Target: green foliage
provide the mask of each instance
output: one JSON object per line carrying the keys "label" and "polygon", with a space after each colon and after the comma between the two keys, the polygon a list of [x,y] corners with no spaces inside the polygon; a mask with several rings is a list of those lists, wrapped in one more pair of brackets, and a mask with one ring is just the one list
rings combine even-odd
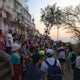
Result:
{"label": "green foliage", "polygon": [[62,10],[63,14],[63,24],[65,25],[64,29],[65,27],[70,33],[74,33],[72,34],[76,36],[74,37],[78,37],[80,40],[80,5],[79,5],[75,7],[70,6],[72,7],[67,7]]}
{"label": "green foliage", "polygon": [[64,27],[64,29],[67,29],[70,33],[74,33],[72,34],[77,37],[80,43],[80,4],[75,7],[70,6],[69,8],[69,6],[64,8],[65,9],[60,9],[60,7],[56,6],[56,4],[51,5],[53,6],[48,5],[48,6],[44,8],[46,9],[41,9],[41,20],[45,25],[46,27],[45,32],[48,33],[50,32],[51,28],[55,25],[60,28],[60,27]]}
{"label": "green foliage", "polygon": [[61,17],[62,13],[58,6],[56,6],[56,4],[51,5],[53,6],[48,5],[48,6],[44,8],[46,9],[41,9],[41,21],[45,24],[46,28],[46,32],[47,30],[48,34],[53,26],[54,25],[60,25],[61,23]]}

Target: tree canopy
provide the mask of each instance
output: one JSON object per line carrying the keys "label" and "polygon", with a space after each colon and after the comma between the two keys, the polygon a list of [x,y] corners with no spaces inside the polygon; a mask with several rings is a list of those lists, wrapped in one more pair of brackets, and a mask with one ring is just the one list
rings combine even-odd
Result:
{"label": "tree canopy", "polygon": [[41,8],[41,15],[42,13],[41,17],[41,21],[44,22],[44,23],[46,27],[46,31],[49,33],[53,25],[57,25],[61,24],[61,11],[58,6],[55,5],[57,4],[53,4],[52,6],[49,5],[44,9]]}
{"label": "tree canopy", "polygon": [[77,37],[78,37],[79,40],[80,38],[80,4],[74,7],[70,6],[66,7],[62,9],[58,6],[56,6],[56,4],[51,5],[53,6],[48,5],[48,6],[44,8],[46,9],[41,9],[41,21],[45,24],[46,28],[46,31],[49,32],[50,32],[51,28],[55,25],[58,25],[56,26],[61,25],[59,26],[63,27],[72,33]]}
{"label": "tree canopy", "polygon": [[67,7],[63,9],[63,24],[65,25],[65,29],[66,29],[70,30],[68,31],[72,33],[77,37],[78,37],[79,40],[80,38],[80,5],[77,6],[73,8],[74,7]]}

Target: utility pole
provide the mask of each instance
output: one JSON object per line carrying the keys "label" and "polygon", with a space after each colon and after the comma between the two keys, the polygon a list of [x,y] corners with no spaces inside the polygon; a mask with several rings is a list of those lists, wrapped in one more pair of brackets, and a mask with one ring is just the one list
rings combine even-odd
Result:
{"label": "utility pole", "polygon": [[59,39],[59,26],[57,26],[57,42]]}

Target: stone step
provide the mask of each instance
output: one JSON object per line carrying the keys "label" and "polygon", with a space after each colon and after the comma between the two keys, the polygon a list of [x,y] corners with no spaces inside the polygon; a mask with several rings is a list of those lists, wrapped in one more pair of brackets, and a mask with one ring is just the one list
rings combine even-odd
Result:
{"label": "stone step", "polygon": [[1,70],[0,71],[0,80],[4,80],[6,76],[10,74],[10,68],[5,68]]}
{"label": "stone step", "polygon": [[0,56],[0,62],[4,61],[3,60],[2,56],[1,58]]}
{"label": "stone step", "polygon": [[2,80],[11,80],[11,78],[12,80],[11,75],[6,76],[8,77],[4,77],[6,78]]}
{"label": "stone step", "polygon": [[0,62],[0,70],[4,70],[6,68],[10,68],[10,67],[9,63],[4,62]]}
{"label": "stone step", "polygon": [[3,62],[0,62],[0,70],[2,70],[2,69],[7,67],[8,66],[7,63]]}
{"label": "stone step", "polygon": [[6,65],[6,63],[4,62],[0,62],[0,66]]}

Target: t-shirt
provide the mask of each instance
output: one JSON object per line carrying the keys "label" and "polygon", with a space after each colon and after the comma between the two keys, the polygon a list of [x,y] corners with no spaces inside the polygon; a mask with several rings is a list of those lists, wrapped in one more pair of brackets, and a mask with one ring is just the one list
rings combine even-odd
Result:
{"label": "t-shirt", "polygon": [[34,46],[31,45],[30,48],[30,52],[33,53],[35,49]]}
{"label": "t-shirt", "polygon": [[15,53],[12,53],[11,58],[10,64],[20,64],[20,55]]}
{"label": "t-shirt", "polygon": [[[12,35],[8,33],[6,37],[6,47],[12,47],[13,45],[13,39]],[[11,41],[11,45],[10,46],[9,39]]]}
{"label": "t-shirt", "polygon": [[55,42],[53,42],[53,46],[57,46],[57,43]]}
{"label": "t-shirt", "polygon": [[26,47],[23,47],[22,49],[22,53],[26,53]]}
{"label": "t-shirt", "polygon": [[64,59],[65,59],[65,52],[63,51],[59,53],[59,58]]}
{"label": "t-shirt", "polygon": [[28,63],[27,68],[25,75],[25,79],[23,80],[40,80],[41,78],[41,71],[37,65],[33,64],[29,64]]}
{"label": "t-shirt", "polygon": [[1,36],[0,39],[0,48],[1,50],[5,50],[5,46],[4,45],[5,43],[3,38]]}
{"label": "t-shirt", "polygon": [[[44,60],[41,65],[41,71],[45,73],[46,77],[45,75],[45,80],[47,80],[47,70],[49,67]],[[52,56],[51,58],[47,58],[46,60],[50,65],[54,65],[55,61],[55,60]],[[55,64],[61,68],[60,62],[57,60],[57,64]]]}
{"label": "t-shirt", "polygon": [[80,69],[80,56],[77,56],[76,61],[76,68]]}
{"label": "t-shirt", "polygon": [[72,51],[68,53],[67,59],[69,59],[70,60],[73,54],[74,54],[76,53]]}

